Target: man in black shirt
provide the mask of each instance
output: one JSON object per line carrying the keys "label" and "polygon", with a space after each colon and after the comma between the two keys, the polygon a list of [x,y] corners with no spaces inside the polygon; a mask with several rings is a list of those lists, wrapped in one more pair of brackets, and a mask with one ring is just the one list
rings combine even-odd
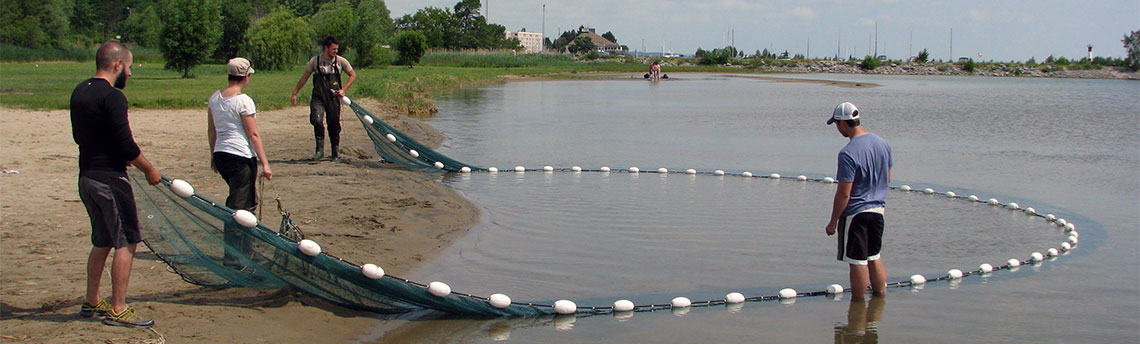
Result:
{"label": "man in black shirt", "polygon": [[[71,97],[71,117],[74,139],[79,148],[79,193],[90,218],[92,229],[92,246],[87,267],[87,290],[85,304],[81,307],[80,316],[106,315],[102,323],[110,325],[147,328],[154,325],[153,320],[137,316],[132,308],[126,305],[126,294],[134,252],[142,238],[132,190],[126,174],[127,165],[132,165],[144,172],[148,183],[154,185],[161,181],[161,174],[142,154],[132,135],[127,116],[128,103],[120,89],[124,88],[129,77],[133,56],[124,44],[108,41],[99,48],[96,58],[97,70],[95,76],[78,84]],[[99,288],[107,257],[113,248],[115,252],[112,262],[112,295],[110,303],[100,298]]]}

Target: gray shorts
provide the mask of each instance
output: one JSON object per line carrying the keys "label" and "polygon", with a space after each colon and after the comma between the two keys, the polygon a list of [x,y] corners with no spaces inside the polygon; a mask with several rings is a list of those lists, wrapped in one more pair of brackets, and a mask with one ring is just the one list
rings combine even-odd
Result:
{"label": "gray shorts", "polygon": [[129,180],[125,173],[102,171],[89,171],[79,177],[79,193],[89,215],[92,230],[91,239],[93,247],[103,248],[108,247],[119,248],[142,241],[143,239],[139,226],[135,201]]}

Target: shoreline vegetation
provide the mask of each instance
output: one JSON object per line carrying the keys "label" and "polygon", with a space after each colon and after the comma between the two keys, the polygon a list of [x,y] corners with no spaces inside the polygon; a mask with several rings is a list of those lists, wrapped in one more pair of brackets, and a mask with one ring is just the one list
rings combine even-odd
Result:
{"label": "shoreline vegetation", "polygon": [[[510,81],[537,79],[592,79],[601,76],[631,74],[632,79],[641,76],[652,61],[661,61],[665,73],[789,74],[849,74],[1077,78],[1120,79],[1140,80],[1140,73],[1126,68],[1077,63],[1067,65],[987,62],[968,63],[882,61],[872,68],[865,68],[865,61],[761,59],[735,59],[724,65],[702,65],[694,58],[623,57],[583,60],[562,54],[527,54],[480,52],[432,52],[425,55],[420,64],[412,68],[397,65],[358,69],[359,79],[349,93],[350,98],[366,97],[376,99],[401,113],[415,117],[431,116],[436,110],[430,94],[445,89],[485,86]],[[0,104],[9,107],[39,110],[67,109],[70,90],[93,72],[92,62],[4,62],[4,73],[0,74]],[[224,77],[224,64],[202,65],[195,69],[192,78],[181,79],[178,71],[164,70],[162,61],[153,59],[139,60],[132,69],[134,76],[127,91],[132,108],[163,109],[200,108],[206,106],[199,95],[219,87],[217,80]],[[259,71],[247,92],[257,101],[260,109],[275,110],[289,107],[288,96],[304,66],[298,65],[281,71]],[[301,92],[297,103],[308,102],[309,93]],[[803,82],[794,77],[779,77],[785,81]]]}

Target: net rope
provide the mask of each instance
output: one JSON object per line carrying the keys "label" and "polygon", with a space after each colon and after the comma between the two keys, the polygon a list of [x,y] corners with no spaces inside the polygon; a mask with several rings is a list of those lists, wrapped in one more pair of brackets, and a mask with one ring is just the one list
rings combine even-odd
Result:
{"label": "net rope", "polygon": [[[270,182],[282,220],[278,231],[259,223],[252,227],[241,226],[234,218],[234,211],[197,192],[182,198],[172,190],[173,179],[163,176],[161,184],[148,186],[140,172],[132,170],[130,174],[139,208],[140,224],[147,239],[145,243],[154,253],[186,282],[207,287],[221,288],[238,286],[274,289],[289,286],[344,307],[382,313],[401,313],[426,308],[455,314],[485,316],[534,316],[564,313],[583,315],[615,313],[615,306],[572,306],[570,310],[555,308],[561,302],[512,302],[495,308],[488,297],[458,292],[449,292],[442,296],[433,295],[428,285],[393,275],[371,278],[362,273],[362,266],[323,252],[313,256],[305,255],[298,246],[304,235],[290,217]],[[350,106],[363,124],[377,151],[384,159],[418,170],[498,173],[495,168],[478,168],[453,160],[421,144],[401,133],[352,101]],[[1011,259],[1004,264],[995,265],[981,264],[977,270],[959,271],[962,276],[952,276],[952,271],[931,279],[916,275],[907,280],[888,283],[889,288],[898,288],[987,274],[1000,270],[1015,270],[1022,264],[1035,264],[1054,259],[1076,247],[1078,236],[1073,225],[1050,214],[1042,215],[1032,208],[1023,208],[1014,203],[1003,204],[994,199],[983,200],[973,195],[966,198],[946,191],[945,196],[953,200],[986,203],[1045,219],[1051,227],[1058,227],[1070,237],[1057,249],[1050,249],[1044,254],[1036,252],[1027,259]],[[655,173],[726,176],[780,179],[780,175],[754,176],[750,172],[726,173],[722,170],[671,172],[663,170],[642,172],[633,167],[626,169],[545,168],[520,171],[535,171]],[[630,311],[640,312],[689,307],[706,307],[732,303],[726,298],[693,301],[684,306],[671,303],[634,305]],[[744,296],[744,303],[836,294],[828,289],[803,292],[786,289],[777,294]],[[808,178],[802,175],[795,178],[803,182],[834,183],[831,178]],[[904,185],[891,188],[896,191],[935,193],[932,189],[917,190]],[[225,228],[241,233],[236,237],[224,237]]]}

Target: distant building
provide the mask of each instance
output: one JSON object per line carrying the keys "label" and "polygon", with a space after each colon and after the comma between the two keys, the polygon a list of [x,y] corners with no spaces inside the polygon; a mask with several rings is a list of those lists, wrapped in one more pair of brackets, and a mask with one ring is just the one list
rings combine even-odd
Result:
{"label": "distant building", "polygon": [[537,53],[542,51],[543,45],[542,41],[543,39],[543,33],[527,32],[523,29],[517,32],[505,31],[505,36],[507,39],[514,38],[518,39],[521,45],[526,53]]}
{"label": "distant building", "polygon": [[625,52],[620,45],[605,38],[597,34],[595,28],[591,28],[579,27],[579,34],[575,37],[589,37],[595,46],[595,50],[601,53],[616,54],[625,54]]}

